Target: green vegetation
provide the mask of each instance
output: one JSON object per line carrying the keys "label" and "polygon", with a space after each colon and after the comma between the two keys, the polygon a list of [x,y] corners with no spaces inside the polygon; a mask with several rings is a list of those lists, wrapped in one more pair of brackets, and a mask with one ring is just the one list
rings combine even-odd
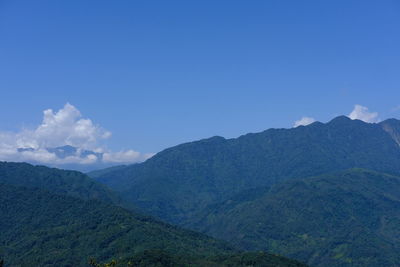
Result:
{"label": "green vegetation", "polygon": [[[272,129],[256,134],[248,134],[235,139],[227,140],[221,137],[216,137],[173,147],[159,153],[145,162],[108,172],[96,179],[101,182],[120,192],[124,198],[133,203],[146,212],[172,223],[183,224],[190,222],[199,209],[222,201],[245,190],[269,186],[290,179],[297,179],[356,167],[396,174],[400,174],[400,151],[399,146],[383,125],[388,123],[370,124],[342,116],[337,118],[326,124],[317,122],[305,127],[299,127],[291,129]],[[394,125],[399,122],[395,120],[389,124],[396,131]]]}
{"label": "green vegetation", "polygon": [[57,266],[85,266],[91,257],[104,261],[121,258],[126,258],[138,252],[150,249],[161,249],[173,254],[192,255],[202,255],[202,256],[233,252],[232,248],[224,243],[194,232],[180,229],[145,216],[139,215],[110,204],[94,200],[86,201],[66,196],[52,194],[38,189],[31,189],[1,184],[0,189],[0,197],[2,220],[0,220],[0,256],[11,266],[42,266],[46,265]]}
{"label": "green vegetation", "polygon": [[39,188],[53,193],[66,195],[86,200],[91,199],[95,199],[110,203],[121,204],[121,201],[117,194],[113,192],[105,186],[98,183],[86,175],[76,171],[70,171],[53,168],[49,168],[44,166],[36,166],[26,163],[22,163],[0,162],[0,183],[31,188]]}
{"label": "green vegetation", "polygon": [[114,260],[107,263],[100,264],[93,260],[91,262],[91,266],[96,267],[120,267],[124,266],[141,267],[182,267],[186,266],[199,267],[223,267],[244,266],[248,267],[251,266],[274,267],[306,267],[306,265],[297,261],[274,255],[263,252],[251,252],[231,254],[225,254],[217,256],[204,257],[182,256],[174,255],[161,250],[146,250],[135,255],[134,257],[118,261]]}
{"label": "green vegetation", "polygon": [[[9,185],[0,184],[0,198],[2,217],[0,224],[0,256],[6,260],[7,266],[88,266],[90,261],[92,266],[224,266],[248,266],[247,262],[254,262],[256,266],[306,266],[298,262],[281,257],[264,253],[259,255],[236,253],[235,249],[224,243],[198,233],[178,228],[155,220],[151,218],[133,213],[116,206],[95,200],[86,201],[66,196],[52,194],[38,189],[31,189]],[[97,264],[92,258],[107,264]]]}
{"label": "green vegetation", "polygon": [[[189,266],[220,266],[224,262],[242,258],[251,260],[253,256],[243,255],[226,243],[198,233],[172,226],[149,217],[114,205],[114,193],[80,173],[18,163],[0,163],[0,209],[1,213],[0,228],[0,258],[5,260],[4,266],[90,266],[167,266]],[[267,263],[271,266],[305,266],[295,261],[265,253],[254,258],[254,262]],[[106,263],[98,265],[97,261]],[[4,265],[2,259],[0,265]]]}
{"label": "green vegetation", "polygon": [[199,220],[191,225],[192,228],[203,231],[214,236],[227,240],[242,248],[253,250],[265,250],[305,261],[312,266],[400,266],[400,178],[393,176],[360,169],[351,170],[278,184],[260,194],[253,199],[246,200],[239,196],[228,200],[204,210]]}
{"label": "green vegetation", "polygon": [[[0,235],[0,259],[10,266],[87,266],[91,258],[91,266],[303,266],[298,262],[258,251],[262,250],[304,261],[313,266],[400,266],[400,121],[388,120],[379,124],[369,124],[344,117],[339,117],[326,124],[318,123],[292,129],[273,129],[228,140],[219,136],[167,149],[141,164],[103,170],[91,173],[97,180],[119,191],[121,197],[82,173],[16,163],[0,163],[0,200],[1,206]],[[144,211],[170,222],[197,230],[232,243],[234,247],[204,235],[160,222],[152,218],[117,206],[130,201]],[[241,252],[236,249],[250,250],[254,252]]]}
{"label": "green vegetation", "polygon": [[[371,124],[341,116],[325,124],[317,122],[305,127],[289,129],[272,129],[256,134],[248,134],[235,139],[216,137],[180,145],[161,152],[145,162],[105,173],[95,179],[122,193],[122,197],[138,206],[143,210],[166,221],[201,231],[234,243],[244,249],[261,249],[306,261],[312,265],[329,266],[395,266],[400,264],[398,256],[400,239],[398,229],[399,223],[396,195],[392,188],[400,191],[391,181],[398,181],[394,177],[367,171],[344,171],[353,168],[362,168],[393,175],[400,175],[400,121],[392,119],[378,124]],[[383,186],[382,191],[375,191],[378,186]],[[325,178],[306,178],[320,175]],[[339,172],[334,175],[325,174]]]}

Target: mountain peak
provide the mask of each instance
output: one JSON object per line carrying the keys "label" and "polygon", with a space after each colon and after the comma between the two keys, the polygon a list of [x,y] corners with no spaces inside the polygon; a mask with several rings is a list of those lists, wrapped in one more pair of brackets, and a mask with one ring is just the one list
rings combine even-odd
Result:
{"label": "mountain peak", "polygon": [[327,123],[330,123],[328,124],[335,123],[333,124],[340,123],[351,122],[352,120],[348,117],[344,115],[343,115],[336,117]]}
{"label": "mountain peak", "polygon": [[225,141],[226,139],[224,137],[220,136],[212,136],[212,137],[205,139],[203,139],[203,141],[212,142],[216,142]]}

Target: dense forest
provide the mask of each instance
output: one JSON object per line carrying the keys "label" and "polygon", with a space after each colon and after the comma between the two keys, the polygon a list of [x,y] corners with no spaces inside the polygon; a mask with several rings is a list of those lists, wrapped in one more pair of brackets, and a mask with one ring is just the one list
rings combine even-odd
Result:
{"label": "dense forest", "polygon": [[353,169],[335,173],[286,182],[274,186],[261,192],[249,193],[251,198],[240,195],[236,196],[202,211],[198,221],[191,224],[190,228],[202,231],[230,242],[244,249],[253,250],[266,250],[306,261],[312,266],[396,266],[400,261],[400,192],[400,178],[393,176],[361,169]]}
{"label": "dense forest", "polygon": [[[97,196],[98,188],[105,189],[100,185],[81,173],[51,169],[42,166],[36,167],[28,164],[2,163],[2,172],[7,174],[0,177],[0,207],[2,220],[0,220],[0,258],[5,260],[5,266],[89,266],[90,262],[97,265],[124,266],[221,266],[233,264],[239,266],[245,266],[249,263],[274,266],[306,266],[298,262],[266,253],[256,254],[242,252],[230,245],[202,234],[167,224],[140,213],[117,206],[108,198]],[[80,179],[68,179],[77,175]],[[63,186],[68,190],[57,190]],[[89,180],[91,186],[85,187]]]}

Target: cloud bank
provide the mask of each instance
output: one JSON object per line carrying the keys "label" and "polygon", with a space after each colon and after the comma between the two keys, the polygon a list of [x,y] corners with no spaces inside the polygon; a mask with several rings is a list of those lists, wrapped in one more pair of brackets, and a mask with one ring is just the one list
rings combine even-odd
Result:
{"label": "cloud bank", "polygon": [[368,123],[374,123],[379,121],[378,118],[378,113],[376,112],[370,112],[368,108],[364,106],[360,105],[356,104],[358,105],[355,105],[353,111],[347,116],[351,119],[354,120],[356,119],[361,120]]}
{"label": "cloud bank", "polygon": [[152,154],[145,154],[132,150],[113,152],[108,150],[101,146],[101,142],[112,137],[110,132],[95,124],[89,118],[84,118],[78,109],[67,102],[64,107],[56,112],[51,109],[44,110],[42,123],[34,129],[24,129],[17,133],[7,132],[0,132],[0,161],[23,161],[56,165],[69,164],[117,163],[131,163],[140,162],[152,156]]}
{"label": "cloud bank", "polygon": [[295,121],[294,125],[293,126],[293,127],[304,126],[308,125],[316,121],[314,118],[310,117],[303,117],[299,120]]}

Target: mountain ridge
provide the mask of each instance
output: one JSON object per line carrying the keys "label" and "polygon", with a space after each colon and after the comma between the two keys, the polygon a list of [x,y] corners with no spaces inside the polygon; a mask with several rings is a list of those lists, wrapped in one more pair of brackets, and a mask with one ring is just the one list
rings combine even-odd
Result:
{"label": "mountain ridge", "polygon": [[88,176],[78,171],[64,170],[46,167],[41,165],[35,166],[29,163],[5,162],[0,162],[0,183],[31,188],[37,188],[58,194],[63,194],[86,200],[91,199],[97,199],[106,202],[121,205],[123,202],[118,195],[105,186],[97,182]]}
{"label": "mountain ridge", "polygon": [[400,149],[393,137],[383,128],[384,124],[368,123],[358,120],[352,120],[344,116],[340,116],[324,124],[317,122],[310,125],[287,129],[269,129],[259,133],[251,133],[232,139],[217,137],[186,143],[164,150],[143,163],[128,166],[122,169],[105,174],[95,179],[118,191],[129,201],[136,203],[139,207],[153,215],[174,223],[184,223],[196,210],[245,190],[257,187],[269,186],[287,179],[296,179],[354,167],[364,168],[396,174],[400,174]]}

